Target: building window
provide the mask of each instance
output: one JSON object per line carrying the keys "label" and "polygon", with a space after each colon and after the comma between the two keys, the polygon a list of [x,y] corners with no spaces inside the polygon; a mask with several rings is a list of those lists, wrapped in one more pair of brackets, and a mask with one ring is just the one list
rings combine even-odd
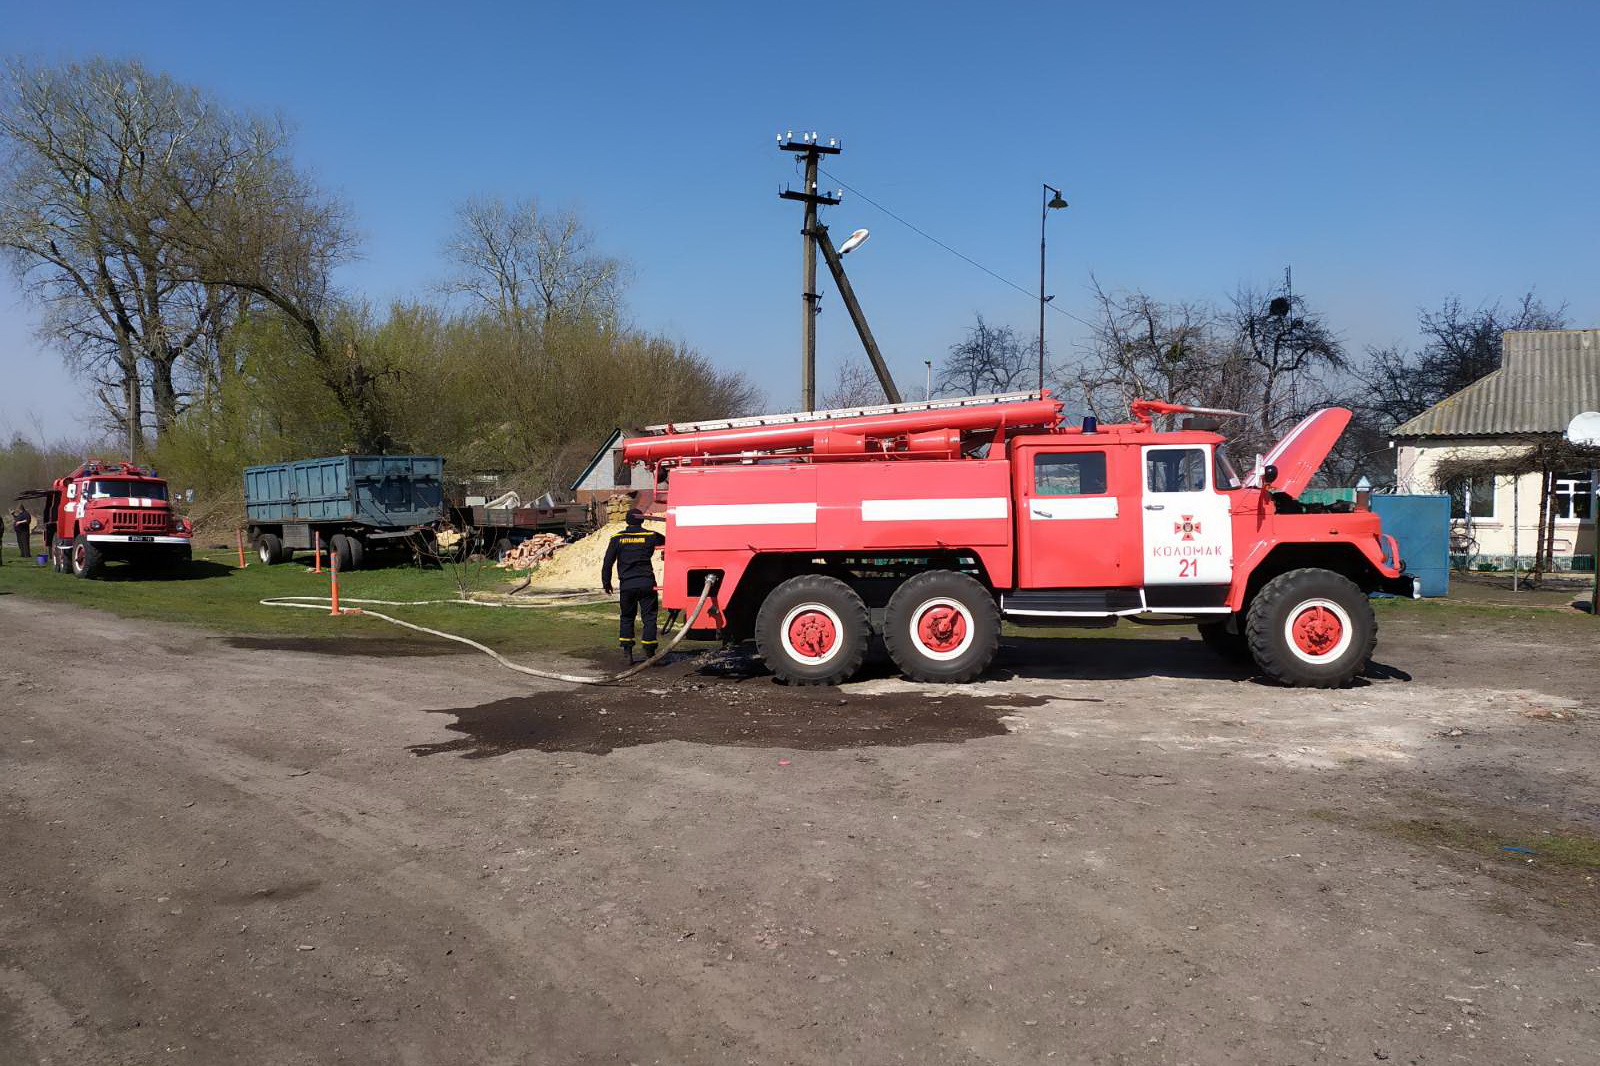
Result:
{"label": "building window", "polygon": [[1035,491],[1037,495],[1057,496],[1105,494],[1107,487],[1105,452],[1085,452],[1039,454],[1035,460]]}
{"label": "building window", "polygon": [[1590,475],[1584,472],[1558,473],[1553,480],[1551,505],[1553,517],[1560,519],[1574,519],[1587,520],[1592,517],[1593,486]]}
{"label": "building window", "polygon": [[1448,484],[1447,489],[1451,499],[1451,518],[1456,519],[1478,518],[1492,519],[1494,514],[1495,477],[1490,474],[1455,479]]}
{"label": "building window", "polygon": [[1206,490],[1205,450],[1198,448],[1164,448],[1151,450],[1146,453],[1147,475],[1147,487],[1150,492],[1198,492]]}

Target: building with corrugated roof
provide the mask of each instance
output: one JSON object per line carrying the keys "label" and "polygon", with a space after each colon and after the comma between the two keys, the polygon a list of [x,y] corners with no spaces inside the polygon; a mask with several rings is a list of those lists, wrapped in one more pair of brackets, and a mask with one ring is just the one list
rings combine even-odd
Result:
{"label": "building with corrugated roof", "polygon": [[[1535,552],[1543,481],[1542,474],[1487,474],[1442,479],[1439,468],[1448,461],[1496,458],[1526,452],[1535,440],[1560,438],[1576,413],[1600,410],[1600,329],[1507,332],[1502,336],[1502,366],[1396,428],[1393,435],[1397,448],[1397,491],[1404,493],[1448,492],[1452,498],[1452,555],[1503,566],[1529,561]],[[1595,555],[1596,476],[1594,470],[1558,471],[1551,488],[1554,563],[1559,567],[1588,566]]]}

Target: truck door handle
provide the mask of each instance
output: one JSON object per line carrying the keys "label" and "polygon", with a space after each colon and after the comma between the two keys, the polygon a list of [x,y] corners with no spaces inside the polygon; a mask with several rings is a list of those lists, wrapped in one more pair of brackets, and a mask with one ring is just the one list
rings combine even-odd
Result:
{"label": "truck door handle", "polygon": [[1146,510],[1157,511],[1165,509],[1163,504],[1145,504],[1144,506]]}

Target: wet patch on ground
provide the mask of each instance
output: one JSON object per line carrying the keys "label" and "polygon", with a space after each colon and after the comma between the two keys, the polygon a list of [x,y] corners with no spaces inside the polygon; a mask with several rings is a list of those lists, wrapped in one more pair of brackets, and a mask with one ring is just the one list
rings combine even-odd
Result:
{"label": "wet patch on ground", "polygon": [[279,651],[305,653],[339,657],[406,658],[455,656],[469,653],[461,648],[437,641],[413,641],[405,639],[362,637],[326,638],[234,636],[220,639],[229,647],[251,651]]}
{"label": "wet patch on ground", "polygon": [[603,755],[618,749],[675,740],[705,745],[782,748],[814,751],[959,742],[1008,734],[1004,718],[1017,708],[1043,705],[1047,699],[1037,696],[975,696],[942,691],[936,698],[919,691],[884,695],[857,695],[835,688],[794,688],[780,685],[741,657],[718,656],[709,661],[687,658],[619,686],[510,698],[477,706],[432,711],[457,718],[447,729],[460,736],[453,740],[410,746],[415,755],[455,754],[474,760],[525,750]]}

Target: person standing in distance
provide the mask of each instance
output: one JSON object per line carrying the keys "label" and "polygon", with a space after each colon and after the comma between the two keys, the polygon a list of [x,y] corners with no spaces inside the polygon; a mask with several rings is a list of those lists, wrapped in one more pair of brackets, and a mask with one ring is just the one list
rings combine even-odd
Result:
{"label": "person standing in distance", "polygon": [[10,512],[10,516],[18,550],[22,559],[25,563],[31,553],[31,532],[32,516],[23,504],[18,503],[14,510]]}
{"label": "person standing in distance", "polygon": [[642,621],[642,649],[647,660],[657,652],[657,617],[659,602],[652,560],[653,552],[666,543],[663,533],[643,529],[644,514],[636,508],[627,511],[625,528],[610,539],[602,565],[601,584],[607,595],[613,591],[612,574],[615,565],[618,579],[620,617],[619,622],[619,641],[622,653],[630,665],[634,662],[634,617],[636,609]]}

